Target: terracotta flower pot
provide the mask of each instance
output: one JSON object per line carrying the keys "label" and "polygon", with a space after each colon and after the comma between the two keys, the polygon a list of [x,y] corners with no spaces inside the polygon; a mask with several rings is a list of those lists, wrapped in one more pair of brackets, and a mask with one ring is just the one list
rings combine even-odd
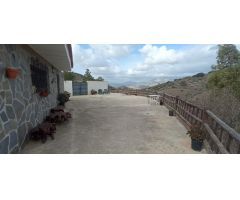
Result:
{"label": "terracotta flower pot", "polygon": [[8,67],[6,70],[6,76],[10,79],[16,79],[16,78],[19,74],[20,73],[20,69],[12,68],[13,67]]}
{"label": "terracotta flower pot", "polygon": [[46,97],[50,94],[46,91],[43,91],[38,94],[43,97]]}

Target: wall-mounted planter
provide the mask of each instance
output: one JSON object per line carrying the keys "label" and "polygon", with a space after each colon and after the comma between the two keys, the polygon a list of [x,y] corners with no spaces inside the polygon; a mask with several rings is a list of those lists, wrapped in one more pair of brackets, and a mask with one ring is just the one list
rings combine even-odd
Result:
{"label": "wall-mounted planter", "polygon": [[9,68],[6,68],[6,76],[10,79],[16,79],[16,78],[19,74],[20,73],[20,69],[15,68],[11,67],[7,67]]}
{"label": "wall-mounted planter", "polygon": [[160,100],[160,105],[163,105],[163,100]]}
{"label": "wall-mounted planter", "polygon": [[169,116],[174,116],[174,111],[173,110],[169,110]]}
{"label": "wall-mounted planter", "polygon": [[43,97],[47,97],[49,95],[48,91],[43,91],[38,94]]}

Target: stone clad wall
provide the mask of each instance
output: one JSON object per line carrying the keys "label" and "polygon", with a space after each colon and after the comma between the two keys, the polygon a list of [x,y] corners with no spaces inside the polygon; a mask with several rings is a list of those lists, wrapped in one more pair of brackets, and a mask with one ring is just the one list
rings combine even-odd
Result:
{"label": "stone clad wall", "polygon": [[[57,97],[58,93],[57,80],[57,74],[59,74],[60,82],[60,92],[63,92],[63,74],[58,70],[52,66],[39,56],[32,50],[26,46],[22,45],[0,45],[0,153],[14,153],[20,151],[26,139],[27,133],[34,127],[41,123],[49,112],[49,110],[57,105]],[[42,63],[47,65],[48,69],[50,93],[48,97],[41,97],[33,91],[31,77],[30,66],[31,58],[35,57]],[[5,75],[5,70],[9,65],[20,69],[21,71],[19,76],[14,80],[8,79]]]}

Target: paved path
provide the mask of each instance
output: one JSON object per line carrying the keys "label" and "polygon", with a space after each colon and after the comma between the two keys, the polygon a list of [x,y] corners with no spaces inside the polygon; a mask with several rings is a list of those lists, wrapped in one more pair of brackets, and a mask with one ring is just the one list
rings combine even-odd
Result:
{"label": "paved path", "polygon": [[39,142],[29,142],[21,153],[197,153],[190,148],[190,138],[186,135],[187,129],[174,117],[169,117],[167,109],[163,106],[148,104],[147,97],[132,96],[128,96],[121,94],[112,94],[110,95],[104,95],[72,97],[70,102],[67,103],[67,108],[72,114],[74,118],[66,122],[57,126],[57,132],[53,141],[50,138],[44,145]]}

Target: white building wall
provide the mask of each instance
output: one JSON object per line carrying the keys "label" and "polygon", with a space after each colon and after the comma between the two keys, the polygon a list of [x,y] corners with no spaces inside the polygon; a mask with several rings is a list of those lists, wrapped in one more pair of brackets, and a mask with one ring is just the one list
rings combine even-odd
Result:
{"label": "white building wall", "polygon": [[66,91],[70,93],[72,97],[73,93],[72,81],[64,81],[64,91]]}
{"label": "white building wall", "polygon": [[101,90],[107,89],[108,91],[108,82],[106,81],[87,81],[88,88],[88,92],[89,96],[91,94],[91,90],[96,90],[98,92],[99,89],[103,89]]}

